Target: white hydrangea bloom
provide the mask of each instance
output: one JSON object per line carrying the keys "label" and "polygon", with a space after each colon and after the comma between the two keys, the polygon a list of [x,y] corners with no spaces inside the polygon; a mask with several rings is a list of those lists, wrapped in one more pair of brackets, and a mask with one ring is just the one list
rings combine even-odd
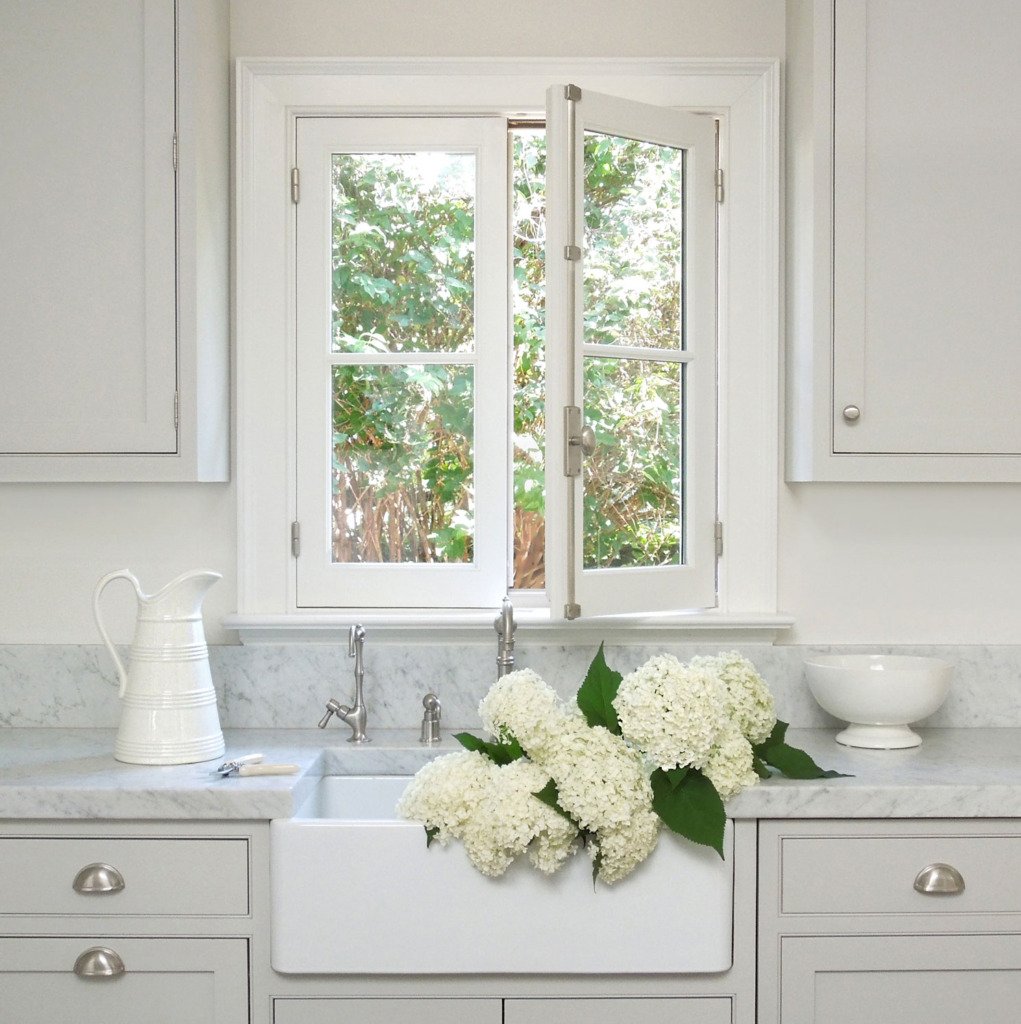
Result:
{"label": "white hydrangea bloom", "polygon": [[644,752],[655,765],[666,770],[676,767],[692,766],[701,768],[726,721],[725,696],[722,685],[713,672],[698,666],[685,666],[672,655],[659,655],[650,659],[636,670],[623,678],[613,703],[624,737]]}
{"label": "white hydrangea bloom", "polygon": [[705,775],[714,786],[723,800],[727,800],[744,789],[756,784],[760,780],[753,768],[753,753],[751,745],[741,732],[736,722],[730,721],[726,726],[717,743],[712,750],[703,771]]}
{"label": "white hydrangea bloom", "polygon": [[530,849],[533,863],[543,871],[554,872],[574,851],[578,830],[566,819],[533,795],[549,783],[549,775],[539,766],[522,759],[500,767],[478,752],[454,753],[435,759],[418,772],[396,807],[401,816],[438,830],[436,840],[445,845],[452,838],[460,839],[472,864],[481,872],[494,878],[503,874],[517,856]]}
{"label": "white hydrangea bloom", "polygon": [[543,751],[539,762],[556,784],[561,805],[583,828],[592,831],[625,827],[635,814],[651,806],[652,792],[642,755],[602,726],[590,727],[580,714],[575,716],[564,716],[559,724],[556,742]]}
{"label": "white hydrangea bloom", "polygon": [[479,704],[479,714],[484,728],[496,738],[511,734],[530,755],[534,751],[542,750],[553,741],[559,723],[565,713],[563,703],[554,690],[536,673],[529,669],[522,669],[508,674],[497,681]]}
{"label": "white hydrangea bloom", "polygon": [[725,704],[728,717],[735,721],[742,734],[753,746],[767,739],[776,723],[774,699],[766,683],[749,660],[734,651],[711,657],[696,657],[690,662],[691,666],[702,668],[715,674],[722,684],[725,692]]}
{"label": "white hydrangea bloom", "polygon": [[601,855],[599,863],[598,879],[607,884],[612,884],[630,875],[652,852],[657,844],[661,823],[659,817],[649,809],[635,814],[627,826],[617,829],[611,829],[600,832],[595,841],[589,845],[590,855],[594,858],[597,852]]}
{"label": "white hydrangea bloom", "polygon": [[549,872],[560,866],[573,851],[573,844],[578,834],[577,829],[561,815],[533,795],[548,784],[549,776],[542,768],[524,759],[502,766],[492,765],[489,784],[466,826],[462,837],[467,854],[475,867],[485,874],[495,877],[502,875],[509,865],[535,841],[541,841],[542,849],[537,866]]}
{"label": "white hydrangea bloom", "polygon": [[428,828],[437,829],[436,839],[445,846],[451,838],[460,838],[490,783],[492,762],[480,753],[472,751],[464,751],[441,756],[426,764],[414,777],[398,802],[396,810],[401,817],[422,823]]}

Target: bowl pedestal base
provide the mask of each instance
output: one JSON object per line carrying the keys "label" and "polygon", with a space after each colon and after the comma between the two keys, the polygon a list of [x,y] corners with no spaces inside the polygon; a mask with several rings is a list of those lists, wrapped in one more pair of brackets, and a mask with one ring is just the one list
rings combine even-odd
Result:
{"label": "bowl pedestal base", "polygon": [[877,749],[904,749],[919,746],[922,741],[921,737],[906,725],[865,725],[852,723],[835,737],[837,742],[850,747]]}

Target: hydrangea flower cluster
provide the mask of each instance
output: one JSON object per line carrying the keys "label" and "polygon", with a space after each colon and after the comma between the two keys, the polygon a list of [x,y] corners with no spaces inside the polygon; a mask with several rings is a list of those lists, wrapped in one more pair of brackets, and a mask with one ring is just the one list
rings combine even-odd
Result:
{"label": "hydrangea flower cluster", "polygon": [[[629,874],[654,849],[658,828],[633,829],[636,817],[651,814],[652,793],[644,756],[602,726],[590,727],[577,709],[568,707],[548,684],[527,668],[509,674],[498,681],[479,705],[483,726],[494,736],[515,738],[531,761],[539,766],[556,785],[558,803],[587,835],[591,835],[590,853],[599,856],[599,879],[606,881]],[[609,838],[612,833],[633,833],[645,842],[622,843]]]}
{"label": "hydrangea flower cluster", "polygon": [[398,815],[425,823],[426,829],[435,830],[435,839],[444,846],[452,839],[461,840],[472,864],[483,874],[499,878],[519,855],[528,850],[532,864],[545,873],[553,873],[574,851],[579,832],[572,823],[533,796],[549,782],[549,776],[537,765],[523,759],[499,766],[479,752],[467,751],[438,757],[418,772],[397,804]]}
{"label": "hydrangea flower cluster", "polygon": [[695,657],[686,666],[670,655],[655,656],[621,681],[614,703],[624,738],[641,749],[663,770],[690,767],[703,771],[724,801],[759,781],[753,767],[753,745],[764,742],[776,723],[774,700],[766,684],[750,662],[735,651],[711,657]]}
{"label": "hydrangea flower cluster", "polygon": [[[682,768],[701,773],[724,801],[758,781],[752,749],[769,738],[776,723],[773,696],[750,662],[735,652],[693,659],[684,665],[671,655],[657,655],[623,678],[607,669],[600,653],[577,699],[586,710],[565,702],[538,674],[525,668],[498,679],[478,707],[482,723],[497,745],[466,736],[461,739],[474,749],[437,758],[418,772],[396,808],[403,817],[422,822],[441,845],[458,838],[475,868],[495,878],[503,874],[515,858],[526,852],[534,866],[548,874],[560,868],[584,840],[600,880],[610,884],[628,876],[655,849],[664,814],[674,829],[685,834],[655,799],[651,777]],[[613,713],[592,712],[590,680],[598,662],[604,686],[611,675],[612,682],[595,703],[612,700]]]}

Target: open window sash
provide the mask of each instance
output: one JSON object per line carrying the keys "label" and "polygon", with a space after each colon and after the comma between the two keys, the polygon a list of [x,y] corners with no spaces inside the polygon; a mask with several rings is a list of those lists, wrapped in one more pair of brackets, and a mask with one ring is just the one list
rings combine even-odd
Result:
{"label": "open window sash", "polygon": [[552,615],[568,618],[713,607],[716,602],[716,250],[715,127],[711,117],[647,105],[561,85],[547,93],[547,583]]}
{"label": "open window sash", "polygon": [[[301,541],[293,547],[297,607],[335,607],[496,608],[506,589],[507,544],[503,530],[508,499],[507,427],[497,410],[507,409],[507,188],[506,121],[498,118],[297,117],[295,148],[301,190],[296,209],[296,517]],[[455,474],[463,478],[455,491],[449,484]]]}

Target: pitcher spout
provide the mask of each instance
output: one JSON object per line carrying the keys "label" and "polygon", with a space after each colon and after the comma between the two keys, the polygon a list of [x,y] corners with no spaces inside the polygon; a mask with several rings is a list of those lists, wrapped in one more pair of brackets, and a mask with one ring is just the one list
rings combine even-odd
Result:
{"label": "pitcher spout", "polygon": [[222,578],[222,574],[209,570],[193,570],[180,575],[152,594],[148,595],[140,595],[140,614],[149,619],[169,619],[200,618],[202,602],[211,587]]}

